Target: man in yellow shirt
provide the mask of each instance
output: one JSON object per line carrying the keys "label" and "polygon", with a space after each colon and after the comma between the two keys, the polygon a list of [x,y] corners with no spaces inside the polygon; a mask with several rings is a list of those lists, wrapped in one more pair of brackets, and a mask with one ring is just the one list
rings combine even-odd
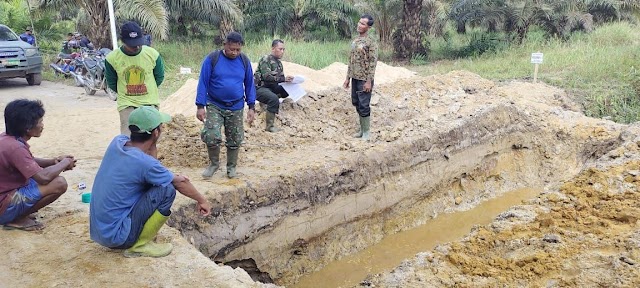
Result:
{"label": "man in yellow shirt", "polygon": [[128,117],[135,108],[143,106],[154,106],[158,108],[160,102],[158,88],[164,79],[164,65],[163,60],[158,51],[148,46],[144,46],[145,42],[143,31],[137,23],[133,22],[127,22],[122,25],[120,34],[123,45],[118,49],[108,54],[105,60],[105,75],[107,83],[110,89],[118,93],[117,106],[120,116],[120,126],[121,134],[126,135],[130,135],[128,124]]}

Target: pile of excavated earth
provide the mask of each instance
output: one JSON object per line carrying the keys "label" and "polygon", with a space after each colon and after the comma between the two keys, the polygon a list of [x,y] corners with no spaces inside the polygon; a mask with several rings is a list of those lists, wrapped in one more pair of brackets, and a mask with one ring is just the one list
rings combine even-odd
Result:
{"label": "pile of excavated earth", "polygon": [[[120,251],[106,249],[90,241],[88,234],[88,207],[80,202],[76,183],[85,182],[89,188],[106,147],[119,128],[114,104],[105,98],[70,96],[68,87],[48,83],[35,96],[47,104],[44,137],[30,141],[36,157],[73,153],[79,158],[78,167],[65,175],[71,188],[57,203],[42,210],[37,217],[48,226],[41,232],[2,231],[4,261],[0,268],[3,287],[75,286],[230,287],[273,287],[277,285],[307,287],[365,286],[374,287],[493,287],[497,286],[594,287],[639,287],[640,231],[636,223],[640,214],[640,127],[587,117],[563,90],[541,83],[535,84],[519,81],[497,83],[462,70],[422,78],[409,70],[378,63],[372,102],[372,140],[368,143],[351,137],[358,127],[349,92],[341,88],[347,67],[339,62],[318,71],[291,63],[284,63],[287,74],[304,76],[307,95],[295,103],[286,99],[276,121],[280,133],[264,132],[264,114],[260,107],[253,127],[245,126],[245,140],[239,158],[237,179],[227,179],[224,164],[211,180],[202,180],[199,175],[207,163],[206,148],[198,136],[203,124],[196,119],[194,102],[197,81],[192,79],[162,103],[160,109],[173,115],[159,143],[159,158],[175,172],[188,175],[193,183],[214,205],[212,217],[198,217],[193,200],[177,196],[170,221],[157,238],[161,242],[173,242],[175,251],[161,259],[126,259]],[[490,224],[476,225],[462,237],[404,257],[402,261],[379,271],[369,271],[354,282],[334,286],[329,274],[310,284],[304,280],[333,263],[381,242],[385,237],[423,225],[443,214],[469,210],[492,198],[526,187],[538,187],[542,193],[499,214]],[[16,95],[21,88],[1,88]],[[0,99],[2,107],[13,98]]]}

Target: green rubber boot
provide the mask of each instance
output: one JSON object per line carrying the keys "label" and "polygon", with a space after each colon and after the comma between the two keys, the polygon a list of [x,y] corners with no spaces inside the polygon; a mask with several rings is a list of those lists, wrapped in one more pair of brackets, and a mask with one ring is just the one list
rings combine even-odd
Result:
{"label": "green rubber boot", "polygon": [[202,174],[202,177],[206,179],[211,178],[218,169],[219,167],[219,161],[220,147],[218,146],[215,146],[211,147],[207,147],[207,150],[210,161],[210,165],[206,168],[205,169]]}
{"label": "green rubber boot", "polygon": [[230,178],[236,178],[237,176],[236,169],[238,158],[239,153],[239,149],[231,149],[227,148],[227,177]]}
{"label": "green rubber boot", "polygon": [[274,126],[276,115],[277,114],[273,113],[267,111],[265,115],[266,125],[266,126],[265,130],[269,132],[277,132],[280,130]]}
{"label": "green rubber boot", "polygon": [[363,134],[363,128],[362,124],[363,124],[362,118],[364,117],[359,117],[360,128],[359,128],[358,132],[354,133],[353,136],[355,138],[361,138]]}
{"label": "green rubber boot", "polygon": [[365,141],[369,141],[370,139],[370,117],[361,117],[360,119],[362,135],[361,138]]}
{"label": "green rubber boot", "polygon": [[165,216],[156,210],[146,222],[136,243],[130,248],[124,251],[124,256],[129,258],[134,257],[163,257],[169,255],[173,248],[171,243],[158,244],[152,241],[154,239],[158,232],[168,219],[168,216]]}

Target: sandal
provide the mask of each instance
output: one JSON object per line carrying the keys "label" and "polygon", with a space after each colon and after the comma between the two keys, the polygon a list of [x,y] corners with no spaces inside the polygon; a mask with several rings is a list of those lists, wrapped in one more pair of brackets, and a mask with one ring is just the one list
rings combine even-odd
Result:
{"label": "sandal", "polygon": [[26,225],[20,226],[13,225],[7,224],[3,225],[3,229],[6,230],[13,230],[32,231],[36,231],[44,229],[44,225],[34,220],[30,223]]}

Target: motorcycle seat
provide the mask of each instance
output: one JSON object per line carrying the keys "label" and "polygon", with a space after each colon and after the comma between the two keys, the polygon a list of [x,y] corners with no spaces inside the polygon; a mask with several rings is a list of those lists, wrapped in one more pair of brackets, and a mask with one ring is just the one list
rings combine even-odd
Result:
{"label": "motorcycle seat", "polygon": [[90,69],[95,67],[96,65],[97,67],[97,61],[93,59],[85,59],[84,61],[84,65],[89,68],[90,68]]}

